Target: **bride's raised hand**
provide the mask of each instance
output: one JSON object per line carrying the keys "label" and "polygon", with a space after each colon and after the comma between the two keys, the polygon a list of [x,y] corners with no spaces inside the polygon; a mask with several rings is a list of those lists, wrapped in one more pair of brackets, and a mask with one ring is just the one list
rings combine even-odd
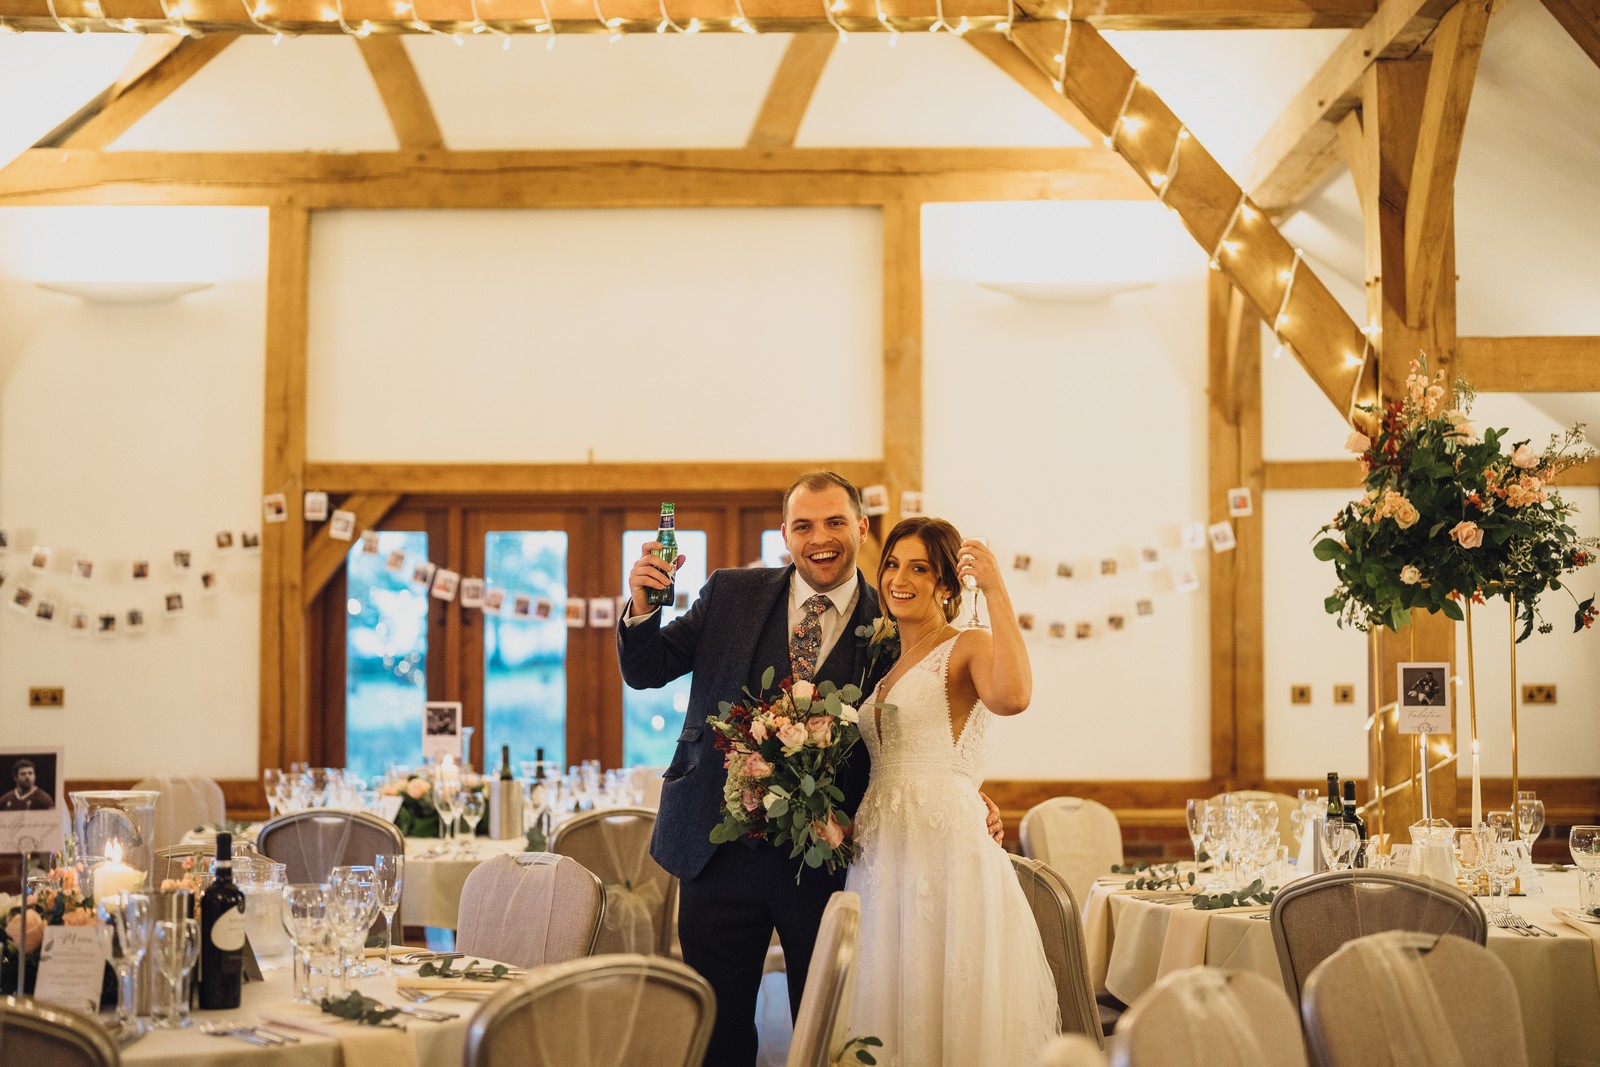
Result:
{"label": "bride's raised hand", "polygon": [[994,590],[1004,588],[997,557],[981,539],[967,538],[961,542],[957,555],[958,559],[957,574],[965,586],[969,577],[974,580],[978,589],[987,597],[992,596]]}

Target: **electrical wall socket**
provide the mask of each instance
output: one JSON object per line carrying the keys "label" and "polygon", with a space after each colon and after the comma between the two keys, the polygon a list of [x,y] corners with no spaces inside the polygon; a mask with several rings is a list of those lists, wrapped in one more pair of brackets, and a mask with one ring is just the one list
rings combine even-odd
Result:
{"label": "electrical wall socket", "polygon": [[29,687],[29,707],[36,708],[59,708],[64,706],[64,687]]}
{"label": "electrical wall socket", "polygon": [[1333,703],[1340,705],[1354,704],[1355,699],[1355,689],[1353,685],[1347,684],[1334,684],[1333,689]]}
{"label": "electrical wall socket", "polygon": [[1557,687],[1553,684],[1530,684],[1522,686],[1522,703],[1530,705],[1537,704],[1543,704],[1554,705],[1557,701]]}
{"label": "electrical wall socket", "polygon": [[1293,685],[1291,688],[1291,704],[1299,705],[1311,703],[1312,697],[1312,687],[1308,685]]}

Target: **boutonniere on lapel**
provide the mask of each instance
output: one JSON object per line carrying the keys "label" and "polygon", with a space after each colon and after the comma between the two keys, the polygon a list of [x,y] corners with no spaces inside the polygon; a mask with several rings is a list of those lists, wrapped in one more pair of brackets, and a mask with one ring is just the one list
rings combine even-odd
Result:
{"label": "boutonniere on lapel", "polygon": [[892,663],[900,655],[900,644],[897,626],[894,620],[885,616],[878,616],[871,623],[857,627],[854,632],[866,647],[868,654],[868,664],[863,680],[863,689],[865,685],[865,678],[872,676],[880,660],[887,656]]}

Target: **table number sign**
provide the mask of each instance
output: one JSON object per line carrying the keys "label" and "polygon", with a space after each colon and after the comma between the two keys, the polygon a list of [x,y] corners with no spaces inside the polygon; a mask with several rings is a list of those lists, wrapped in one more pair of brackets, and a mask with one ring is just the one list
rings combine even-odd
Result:
{"label": "table number sign", "polygon": [[1449,733],[1452,728],[1450,678],[1450,665],[1446,662],[1425,663],[1421,662],[1403,663],[1397,665],[1398,690],[1399,696],[1398,714],[1399,732],[1403,734],[1427,733],[1436,735]]}
{"label": "table number sign", "polygon": [[427,702],[425,706],[423,728],[422,754],[425,761],[446,756],[459,759],[462,751],[462,706],[460,702]]}

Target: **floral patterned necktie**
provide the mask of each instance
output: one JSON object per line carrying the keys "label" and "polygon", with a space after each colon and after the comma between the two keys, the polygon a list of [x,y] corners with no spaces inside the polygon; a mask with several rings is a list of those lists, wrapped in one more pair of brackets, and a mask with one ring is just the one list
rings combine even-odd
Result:
{"label": "floral patterned necktie", "polygon": [[803,604],[804,617],[790,635],[790,654],[794,680],[812,681],[817,669],[822,636],[821,617],[831,605],[831,601],[823,594],[815,594]]}

